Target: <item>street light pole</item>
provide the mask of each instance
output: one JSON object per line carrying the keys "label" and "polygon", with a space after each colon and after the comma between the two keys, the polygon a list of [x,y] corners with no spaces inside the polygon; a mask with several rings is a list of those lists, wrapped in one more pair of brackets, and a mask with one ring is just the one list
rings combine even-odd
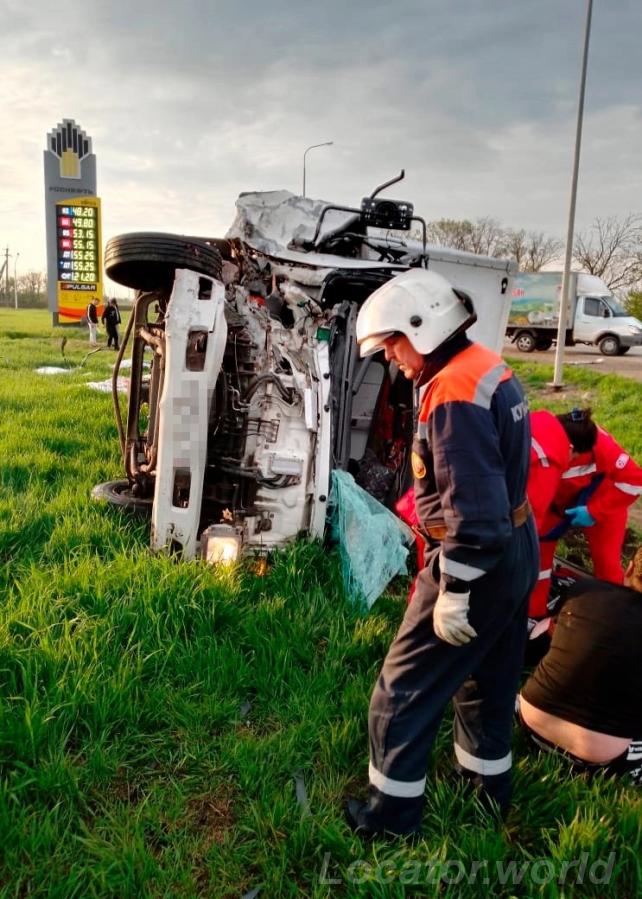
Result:
{"label": "street light pole", "polygon": [[18,302],[17,281],[17,275],[16,270],[17,264],[17,260],[19,256],[19,252],[17,252],[14,258],[14,303],[15,309],[18,309]]}
{"label": "street light pole", "polygon": [[307,154],[310,150],[318,147],[329,146],[333,145],[333,141],[329,141],[309,146],[305,149],[303,156],[303,185],[302,196],[305,197],[306,195],[306,158]]}
{"label": "street light pole", "polygon": [[567,316],[570,308],[570,285],[571,281],[570,272],[573,246],[576,198],[582,131],[586,76],[592,12],[592,0],[587,0],[587,8],[580,88],[578,107],[574,158],[566,244],[565,260],[562,284],[555,359],[554,379],[551,386],[555,389],[561,389],[563,385],[562,378],[563,359],[566,333]]}

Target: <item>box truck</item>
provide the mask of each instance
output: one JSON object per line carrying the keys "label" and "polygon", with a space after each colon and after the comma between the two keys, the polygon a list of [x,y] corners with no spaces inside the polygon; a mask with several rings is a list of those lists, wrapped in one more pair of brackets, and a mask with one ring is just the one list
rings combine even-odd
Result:
{"label": "box truck", "polygon": [[[582,273],[571,272],[571,301],[566,324],[566,345],[585,344],[598,346],[601,353],[607,356],[623,355],[633,346],[642,346],[642,323],[626,312],[604,282],[598,277]],[[557,338],[562,282],[562,272],[542,272],[533,274],[521,273],[514,275],[511,306],[506,334],[520,351],[547,350]]]}

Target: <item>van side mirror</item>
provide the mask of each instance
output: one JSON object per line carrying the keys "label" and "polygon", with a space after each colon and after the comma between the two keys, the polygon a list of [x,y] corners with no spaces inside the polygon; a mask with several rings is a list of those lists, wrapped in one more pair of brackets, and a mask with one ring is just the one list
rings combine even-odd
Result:
{"label": "van side mirror", "polygon": [[605,307],[604,309],[603,307],[602,315],[605,319],[606,318],[610,317],[610,313],[609,309]]}

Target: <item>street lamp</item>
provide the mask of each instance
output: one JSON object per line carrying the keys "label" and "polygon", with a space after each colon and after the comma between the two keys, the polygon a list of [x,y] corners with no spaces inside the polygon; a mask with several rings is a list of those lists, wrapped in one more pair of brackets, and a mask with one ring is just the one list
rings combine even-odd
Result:
{"label": "street lamp", "polygon": [[17,260],[20,254],[17,252],[14,258],[14,303],[15,309],[18,309],[18,302],[17,281],[17,273],[16,275]]}
{"label": "street lamp", "polygon": [[325,146],[329,146],[333,145],[333,141],[330,141],[308,146],[304,152],[303,157],[303,189],[302,194],[304,198],[306,195],[306,156],[308,152],[312,149]]}
{"label": "street lamp", "polygon": [[574,156],[567,233],[565,258],[558,326],[554,373],[554,379],[550,386],[557,390],[563,388],[562,372],[567,320],[567,314],[570,307],[569,295],[570,289],[570,272],[573,244],[576,198],[582,131],[585,89],[592,10],[592,0],[587,0],[587,6],[578,107]]}

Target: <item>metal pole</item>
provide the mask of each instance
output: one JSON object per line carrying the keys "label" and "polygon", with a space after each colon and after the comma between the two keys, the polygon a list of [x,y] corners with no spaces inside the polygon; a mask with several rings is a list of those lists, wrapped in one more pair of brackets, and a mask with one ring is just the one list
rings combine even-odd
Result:
{"label": "metal pole", "polygon": [[573,169],[566,244],[566,248],[559,316],[555,360],[554,379],[551,386],[558,390],[563,387],[562,374],[567,318],[571,307],[569,292],[571,280],[570,274],[573,245],[576,200],[582,130],[586,77],[592,10],[592,0],[587,0],[587,10],[577,120]]}
{"label": "metal pole", "polygon": [[9,259],[10,255],[9,251],[9,247],[6,247],[5,254],[5,284],[6,302],[8,307],[10,303],[9,284]]}
{"label": "metal pole", "polygon": [[15,309],[18,309],[18,302],[17,281],[17,275],[16,270],[17,264],[17,260],[19,256],[19,251],[14,258],[14,303]]}
{"label": "metal pole", "polygon": [[305,149],[303,156],[303,173],[302,196],[305,197],[306,195],[306,157],[308,152],[312,149],[319,147],[328,146],[333,145],[333,141],[329,141],[310,146]]}

